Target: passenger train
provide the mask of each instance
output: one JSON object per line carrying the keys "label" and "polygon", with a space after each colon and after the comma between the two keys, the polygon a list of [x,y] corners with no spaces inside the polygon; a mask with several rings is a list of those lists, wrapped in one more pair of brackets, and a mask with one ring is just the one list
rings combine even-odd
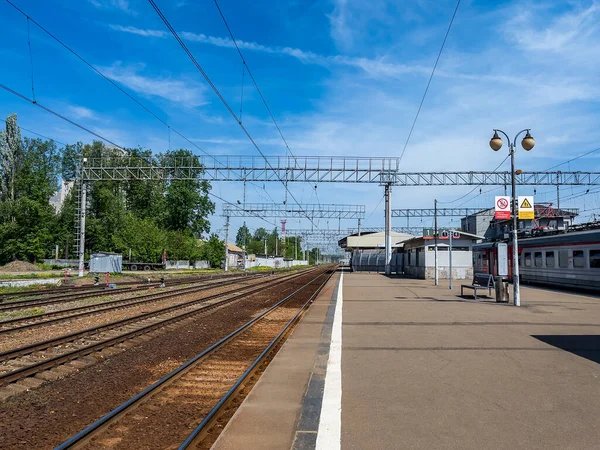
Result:
{"label": "passenger train", "polygon": [[[557,234],[519,239],[519,270],[521,283],[530,283],[558,287],[580,289],[600,292],[600,228],[595,230],[567,232]],[[497,261],[497,242],[488,242],[473,245],[473,263],[474,273],[498,274]],[[512,242],[508,241],[508,245],[509,281],[512,277]]]}

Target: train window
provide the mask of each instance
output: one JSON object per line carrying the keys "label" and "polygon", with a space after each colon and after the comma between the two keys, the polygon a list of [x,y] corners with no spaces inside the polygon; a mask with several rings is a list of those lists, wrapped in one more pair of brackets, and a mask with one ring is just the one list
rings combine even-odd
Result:
{"label": "train window", "polygon": [[542,253],[541,251],[539,252],[535,252],[534,255],[534,261],[535,267],[542,267],[543,265]]}
{"label": "train window", "polygon": [[554,268],[555,266],[555,256],[554,251],[550,251],[546,252],[546,267],[550,268]]}
{"label": "train window", "polygon": [[595,268],[600,269],[600,250],[590,250],[590,268]]}
{"label": "train window", "polygon": [[569,259],[567,250],[560,250],[559,253],[559,267],[562,268],[567,268],[568,266],[568,261]]}
{"label": "train window", "polygon": [[532,253],[528,252],[524,254],[524,265],[527,267],[531,267],[532,265],[532,261],[531,254]]}
{"label": "train window", "polygon": [[580,250],[574,250],[573,253],[573,267],[578,268],[583,268],[585,265],[584,255],[584,251]]}

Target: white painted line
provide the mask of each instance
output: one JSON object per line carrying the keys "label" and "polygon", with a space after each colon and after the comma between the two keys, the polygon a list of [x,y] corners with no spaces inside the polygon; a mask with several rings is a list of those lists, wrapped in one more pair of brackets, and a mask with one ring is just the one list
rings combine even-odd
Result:
{"label": "white painted line", "polygon": [[316,450],[338,450],[341,446],[341,405],[342,391],[341,364],[342,342],[342,304],[343,268],[339,280],[337,298],[332,329],[330,349],[325,382],[323,398],[317,437],[316,446]]}

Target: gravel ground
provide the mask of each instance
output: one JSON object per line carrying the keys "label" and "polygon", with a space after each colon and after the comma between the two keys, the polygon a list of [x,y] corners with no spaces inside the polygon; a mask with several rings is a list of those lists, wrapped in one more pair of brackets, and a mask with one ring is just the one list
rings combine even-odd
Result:
{"label": "gravel ground", "polygon": [[308,280],[312,275],[306,275],[298,280],[266,290],[225,308],[215,310],[211,315],[184,323],[180,326],[102,362],[83,369],[67,377],[44,385],[39,388],[7,400],[0,409],[0,448],[21,449],[39,449],[52,448],[106,413],[144,388],[215,342]]}
{"label": "gravel ground", "polygon": [[176,448],[229,389],[296,312],[298,307],[309,297],[311,291],[307,290],[289,302],[289,307],[279,308],[268,315],[268,319],[260,321],[208,357],[180,378],[141,404],[130,413],[123,416],[85,447],[94,449],[117,448],[121,450],[136,450],[142,448]]}
{"label": "gravel ground", "polygon": [[[154,302],[103,312],[99,311],[93,314],[66,321],[61,321],[54,324],[45,325],[41,324],[36,327],[4,334],[0,343],[0,352],[68,334],[92,327],[135,316],[140,314],[157,310],[169,306],[231,290],[234,286],[242,286],[236,283],[235,285],[223,286],[193,294],[187,294],[162,300],[158,299]],[[258,283],[258,279],[252,280],[243,280],[244,286]],[[118,296],[109,300],[113,300],[130,297]],[[136,298],[138,294],[129,298]]]}

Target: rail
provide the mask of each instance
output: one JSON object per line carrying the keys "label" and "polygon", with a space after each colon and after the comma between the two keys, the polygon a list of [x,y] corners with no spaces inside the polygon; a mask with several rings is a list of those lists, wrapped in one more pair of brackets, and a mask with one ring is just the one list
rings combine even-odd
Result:
{"label": "rail", "polygon": [[[143,401],[151,397],[170,382],[180,377],[200,361],[220,348],[226,343],[231,341],[241,333],[249,328],[265,317],[270,313],[284,304],[310,285],[317,279],[325,274],[322,273],[287,296],[279,301],[259,315],[249,321],[208,348],[176,369],[142,391],[87,427],[56,447],[57,450],[69,449],[85,442],[99,432],[107,427],[114,421],[120,417],[129,410],[135,408]],[[302,310],[307,306],[316,294],[312,294],[309,301],[303,303]],[[325,283],[325,282],[319,286],[317,292]],[[286,328],[289,328],[289,322]]]}

